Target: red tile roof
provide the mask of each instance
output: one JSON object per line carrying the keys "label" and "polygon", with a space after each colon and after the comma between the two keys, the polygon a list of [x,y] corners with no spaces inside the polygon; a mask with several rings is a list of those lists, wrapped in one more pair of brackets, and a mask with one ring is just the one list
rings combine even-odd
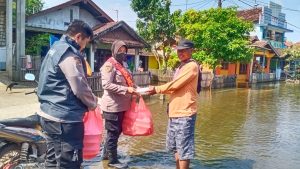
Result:
{"label": "red tile roof", "polygon": [[242,18],[248,21],[254,22],[258,22],[259,20],[259,16],[262,12],[262,8],[261,7],[259,8],[255,8],[249,9],[238,11],[238,17]]}
{"label": "red tile roof", "polygon": [[95,35],[104,31],[108,29],[113,27],[119,23],[117,22],[107,22],[109,23],[101,24],[93,28],[94,31],[93,31]]}
{"label": "red tile roof", "polygon": [[137,48],[135,47],[140,48],[149,47],[149,44],[142,39],[126,22],[122,21],[117,21],[119,22],[111,22],[103,24],[100,24],[100,25],[93,28],[94,36],[95,34],[95,39],[104,43],[112,43],[117,39],[114,37],[105,37],[106,34],[120,27],[129,35],[134,38],[134,40],[130,39],[118,39],[124,41],[129,47],[130,48],[132,47]]}
{"label": "red tile roof", "polygon": [[255,41],[254,44],[253,42],[251,46],[260,47],[261,48],[265,48],[270,49],[268,48],[267,47],[268,42],[266,41]]}
{"label": "red tile roof", "polygon": [[297,42],[293,45],[296,46],[300,46],[300,42]]}
{"label": "red tile roof", "polygon": [[293,45],[293,43],[288,41],[285,41],[284,44],[288,47],[294,46]]}
{"label": "red tile roof", "polygon": [[260,41],[255,41],[254,44],[253,42],[251,46],[262,49],[269,50],[276,54],[278,57],[282,57],[282,50],[277,48],[275,48],[269,43],[266,41],[262,40]]}

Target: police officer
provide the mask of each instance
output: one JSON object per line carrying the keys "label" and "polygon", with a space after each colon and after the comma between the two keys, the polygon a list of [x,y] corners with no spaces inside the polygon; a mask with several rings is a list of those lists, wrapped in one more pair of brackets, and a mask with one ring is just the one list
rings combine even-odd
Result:
{"label": "police officer", "polygon": [[86,75],[86,69],[84,59],[84,57],[81,52],[93,37],[93,32],[89,25],[79,20],[74,20],[69,26],[65,35],[62,36],[60,40],[56,42],[46,55],[41,67],[38,89],[38,96],[41,111],[38,113],[41,117],[41,127],[48,137],[47,140],[47,145],[46,168],[75,169],[79,169],[82,162],[82,153],[84,129],[82,120],[85,112],[96,109],[97,104],[97,100],[87,82]]}
{"label": "police officer", "polygon": [[123,118],[125,111],[129,110],[130,106],[131,98],[132,94],[136,94],[133,83],[131,75],[128,71],[122,64],[125,59],[126,61],[127,45],[122,41],[115,41],[112,45],[111,52],[112,50],[112,57],[108,59],[100,69],[102,81],[102,86],[104,90],[100,105],[103,112],[103,116],[105,120],[105,127],[107,131],[106,146],[106,153],[109,161],[107,166],[118,168],[128,168],[127,164],[120,162],[117,157],[117,147],[119,137],[122,132],[122,126]]}

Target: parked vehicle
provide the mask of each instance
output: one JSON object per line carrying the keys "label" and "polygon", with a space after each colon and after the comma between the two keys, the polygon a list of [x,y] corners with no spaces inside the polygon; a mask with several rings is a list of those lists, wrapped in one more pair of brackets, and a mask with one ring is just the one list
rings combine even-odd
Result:
{"label": "parked vehicle", "polygon": [[[42,134],[41,128],[39,124],[39,116],[37,114],[24,118],[15,118],[3,120],[0,121],[0,169],[33,169],[44,168],[44,164],[46,152],[46,135]],[[26,74],[25,77],[26,80],[34,81],[35,79],[34,74]],[[26,94],[36,93],[36,88],[35,90]]]}

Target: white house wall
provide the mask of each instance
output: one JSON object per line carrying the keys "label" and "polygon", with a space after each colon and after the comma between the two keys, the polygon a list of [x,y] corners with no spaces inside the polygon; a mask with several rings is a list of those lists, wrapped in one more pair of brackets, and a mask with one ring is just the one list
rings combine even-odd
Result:
{"label": "white house wall", "polygon": [[99,20],[95,19],[95,16],[94,16],[90,13],[84,9],[80,9],[79,18],[79,19],[84,21],[90,25],[92,27],[93,27],[101,23]]}
{"label": "white house wall", "polygon": [[94,16],[84,9],[80,9],[80,7],[78,6],[71,6],[64,9],[55,11],[44,15],[36,16],[29,18],[26,24],[29,26],[43,28],[59,30],[65,31],[67,28],[71,18],[70,15],[70,11],[73,10],[73,19],[80,19],[88,23],[91,27],[95,26],[101,22],[95,19]]}
{"label": "white house wall", "polygon": [[257,24],[254,25],[254,30],[250,32],[250,36],[257,36],[259,40],[262,40],[263,36],[263,28],[262,28]]}

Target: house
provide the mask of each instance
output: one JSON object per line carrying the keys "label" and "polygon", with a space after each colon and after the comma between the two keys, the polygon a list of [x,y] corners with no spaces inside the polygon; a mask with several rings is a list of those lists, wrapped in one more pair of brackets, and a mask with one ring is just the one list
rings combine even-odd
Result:
{"label": "house", "polygon": [[282,6],[271,1],[269,5],[270,6],[265,6],[260,8],[256,8],[245,10],[240,11],[238,12],[238,16],[244,18],[245,20],[252,21],[255,25],[255,30],[249,34],[251,35],[249,36],[257,36],[259,40],[265,40],[269,42],[270,44],[276,48],[281,49],[286,48],[285,43],[285,33],[289,32],[293,32],[293,31],[287,28],[287,23],[285,17],[285,13],[282,13]]}
{"label": "house", "polygon": [[269,81],[281,78],[285,63],[285,60],[281,53],[284,48],[286,48],[285,37],[285,33],[294,31],[287,28],[287,23],[285,18],[285,14],[281,12],[282,6],[273,2],[270,2],[268,6],[261,7],[238,11],[238,17],[254,23],[254,31],[250,33],[250,37],[251,45],[254,49],[253,58],[250,63],[222,63],[222,67],[217,70],[218,74],[222,74],[226,75],[235,73],[237,77],[237,84],[250,83],[260,82],[265,81]]}
{"label": "house", "polygon": [[[125,42],[130,50],[129,50],[127,62],[128,65],[134,65],[131,71],[137,70],[139,66],[143,66],[143,68],[146,68],[148,62],[147,60],[146,53],[143,53],[142,50],[144,47],[148,47],[148,45],[127,23],[123,21],[117,22],[111,22],[104,24],[99,25],[99,27],[94,28],[94,38],[97,44],[92,45],[92,49],[95,49],[95,53],[91,52],[92,54],[90,59],[95,61],[93,64],[91,61],[91,67],[97,71],[108,58],[111,55],[110,46],[115,40],[121,40]],[[141,56],[142,53],[145,56]],[[143,58],[141,61],[141,57]],[[142,65],[139,64],[142,63]]]}
{"label": "house", "polygon": [[129,59],[130,65],[133,65],[133,70],[136,70],[140,64],[142,59],[142,64],[148,63],[146,56],[141,56],[141,52],[143,48],[148,47],[148,45],[128,24],[123,21],[116,22],[110,17],[98,6],[91,0],[72,0],[34,14],[28,17],[26,23],[26,34],[46,33],[50,33],[60,37],[74,19],[79,19],[84,21],[90,25],[93,29],[96,43],[89,45],[86,50],[87,58],[93,71],[97,72],[102,65],[111,54],[110,49],[112,43],[116,40],[123,40],[127,44],[131,51]]}

